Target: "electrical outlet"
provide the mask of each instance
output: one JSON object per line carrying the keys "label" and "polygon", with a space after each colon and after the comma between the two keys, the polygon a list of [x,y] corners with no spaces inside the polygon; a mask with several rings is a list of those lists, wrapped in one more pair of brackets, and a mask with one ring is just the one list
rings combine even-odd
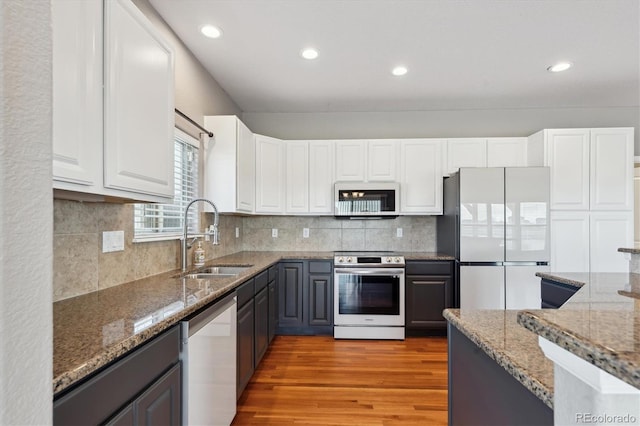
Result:
{"label": "electrical outlet", "polygon": [[239,238],[240,234],[240,232],[239,227],[236,227],[235,230],[235,238]]}
{"label": "electrical outlet", "polygon": [[124,249],[124,231],[106,231],[102,233],[102,253],[121,251],[125,250]]}
{"label": "electrical outlet", "polygon": [[272,228],[272,236],[273,238],[277,238],[278,236],[278,229],[276,228]]}
{"label": "electrical outlet", "polygon": [[397,228],[396,230],[396,234],[397,238],[402,238],[403,236],[403,228]]}
{"label": "electrical outlet", "polygon": [[309,238],[309,228],[303,228],[303,238]]}

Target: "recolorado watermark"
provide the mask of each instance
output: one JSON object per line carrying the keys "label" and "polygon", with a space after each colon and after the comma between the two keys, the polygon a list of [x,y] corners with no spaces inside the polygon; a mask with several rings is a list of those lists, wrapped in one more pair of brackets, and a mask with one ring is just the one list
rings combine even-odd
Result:
{"label": "recolorado watermark", "polygon": [[630,414],[620,415],[610,415],[605,413],[601,414],[585,413],[576,413],[576,423],[591,424],[637,424],[638,419],[634,416]]}

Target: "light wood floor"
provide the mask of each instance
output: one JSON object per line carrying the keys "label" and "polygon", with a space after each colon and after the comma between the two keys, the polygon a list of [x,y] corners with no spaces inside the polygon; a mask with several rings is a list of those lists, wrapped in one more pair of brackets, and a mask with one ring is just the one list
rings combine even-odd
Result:
{"label": "light wood floor", "polygon": [[335,340],[331,337],[309,336],[276,336],[272,344],[238,403],[238,412],[232,425],[261,424],[281,425],[294,424],[339,425],[447,425],[447,338],[408,338],[402,341]]}

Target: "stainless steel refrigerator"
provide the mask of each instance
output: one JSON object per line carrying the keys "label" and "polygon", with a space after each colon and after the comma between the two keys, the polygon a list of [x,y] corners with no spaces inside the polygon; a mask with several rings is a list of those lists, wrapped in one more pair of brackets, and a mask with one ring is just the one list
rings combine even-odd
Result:
{"label": "stainless steel refrigerator", "polygon": [[457,269],[454,299],[462,309],[516,309],[541,308],[540,280],[534,273],[549,271],[549,169],[545,167],[493,167],[489,168],[463,168],[444,181],[444,214],[437,219],[437,251],[456,257]]}

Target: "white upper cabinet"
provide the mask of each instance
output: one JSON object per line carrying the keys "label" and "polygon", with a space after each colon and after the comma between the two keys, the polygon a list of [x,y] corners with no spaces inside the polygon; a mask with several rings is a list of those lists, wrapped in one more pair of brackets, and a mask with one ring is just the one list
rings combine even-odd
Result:
{"label": "white upper cabinet", "polygon": [[444,140],[416,139],[399,141],[401,165],[399,171],[401,214],[442,214],[442,183],[441,152]]}
{"label": "white upper cabinet", "polygon": [[174,55],[172,49],[162,38],[159,33],[130,0],[87,1],[53,0],[52,5],[53,64],[53,159],[54,189],[70,191],[64,197],[83,199],[89,194],[132,201],[167,202],[173,198],[174,168]]}
{"label": "white upper cabinet", "polygon": [[284,146],[283,141],[278,139],[255,134],[256,152],[256,213],[261,213],[282,214],[285,210],[285,165]]}
{"label": "white upper cabinet", "polygon": [[446,165],[445,169],[447,177],[452,173],[457,172],[460,167],[487,167],[487,140],[482,138],[461,138],[457,139],[447,139],[447,143]]}
{"label": "white upper cabinet", "polygon": [[526,166],[527,148],[527,137],[503,137],[501,138],[487,138],[487,167],[522,167]]}
{"label": "white upper cabinet", "polygon": [[589,210],[589,129],[560,129],[558,130],[549,130],[546,140],[548,141],[548,164],[551,169],[551,209],[574,210]]}
{"label": "white upper cabinet", "polygon": [[372,182],[376,181],[393,182],[396,180],[396,162],[398,146],[398,141],[394,140],[372,140],[367,142],[367,156],[368,160],[366,173],[368,181]]}
{"label": "white upper cabinet", "polygon": [[286,213],[309,213],[309,160],[309,143],[305,141],[285,141],[286,162]]}
{"label": "white upper cabinet", "polygon": [[105,48],[104,52],[105,64],[105,151],[105,187],[131,191],[173,197],[174,168],[173,159],[174,95],[174,56],[172,48],[162,38],[150,22],[130,0],[105,1]]}
{"label": "white upper cabinet", "polygon": [[87,186],[86,191],[94,190],[102,184],[103,108],[102,81],[102,0],[67,1],[53,0],[52,5],[53,58],[53,168],[54,188],[65,189],[73,189],[73,184]]}
{"label": "white upper cabinet", "polygon": [[528,165],[545,165],[551,167],[551,209],[562,210],[633,210],[633,128],[602,128],[600,129],[546,129],[529,137],[528,146]]}
{"label": "white upper cabinet", "polygon": [[365,181],[365,171],[367,160],[367,142],[362,140],[341,140],[335,142],[336,157],[335,166],[336,164],[335,177],[335,181]]}
{"label": "white upper cabinet", "polygon": [[333,214],[334,200],[333,190],[334,178],[334,148],[335,144],[331,141],[309,141],[309,212],[320,214]]}
{"label": "white upper cabinet", "polygon": [[633,188],[634,142],[633,128],[604,128],[602,129],[592,129],[590,135],[590,210],[632,210],[634,205]]}
{"label": "white upper cabinet", "polygon": [[[254,212],[255,186],[255,145],[253,133],[235,116],[211,116],[205,117],[205,127],[214,133],[214,139],[205,143],[204,178],[204,197],[215,203],[220,212],[235,213],[233,212],[250,213]],[[205,210],[209,211],[209,206],[205,205]]]}

